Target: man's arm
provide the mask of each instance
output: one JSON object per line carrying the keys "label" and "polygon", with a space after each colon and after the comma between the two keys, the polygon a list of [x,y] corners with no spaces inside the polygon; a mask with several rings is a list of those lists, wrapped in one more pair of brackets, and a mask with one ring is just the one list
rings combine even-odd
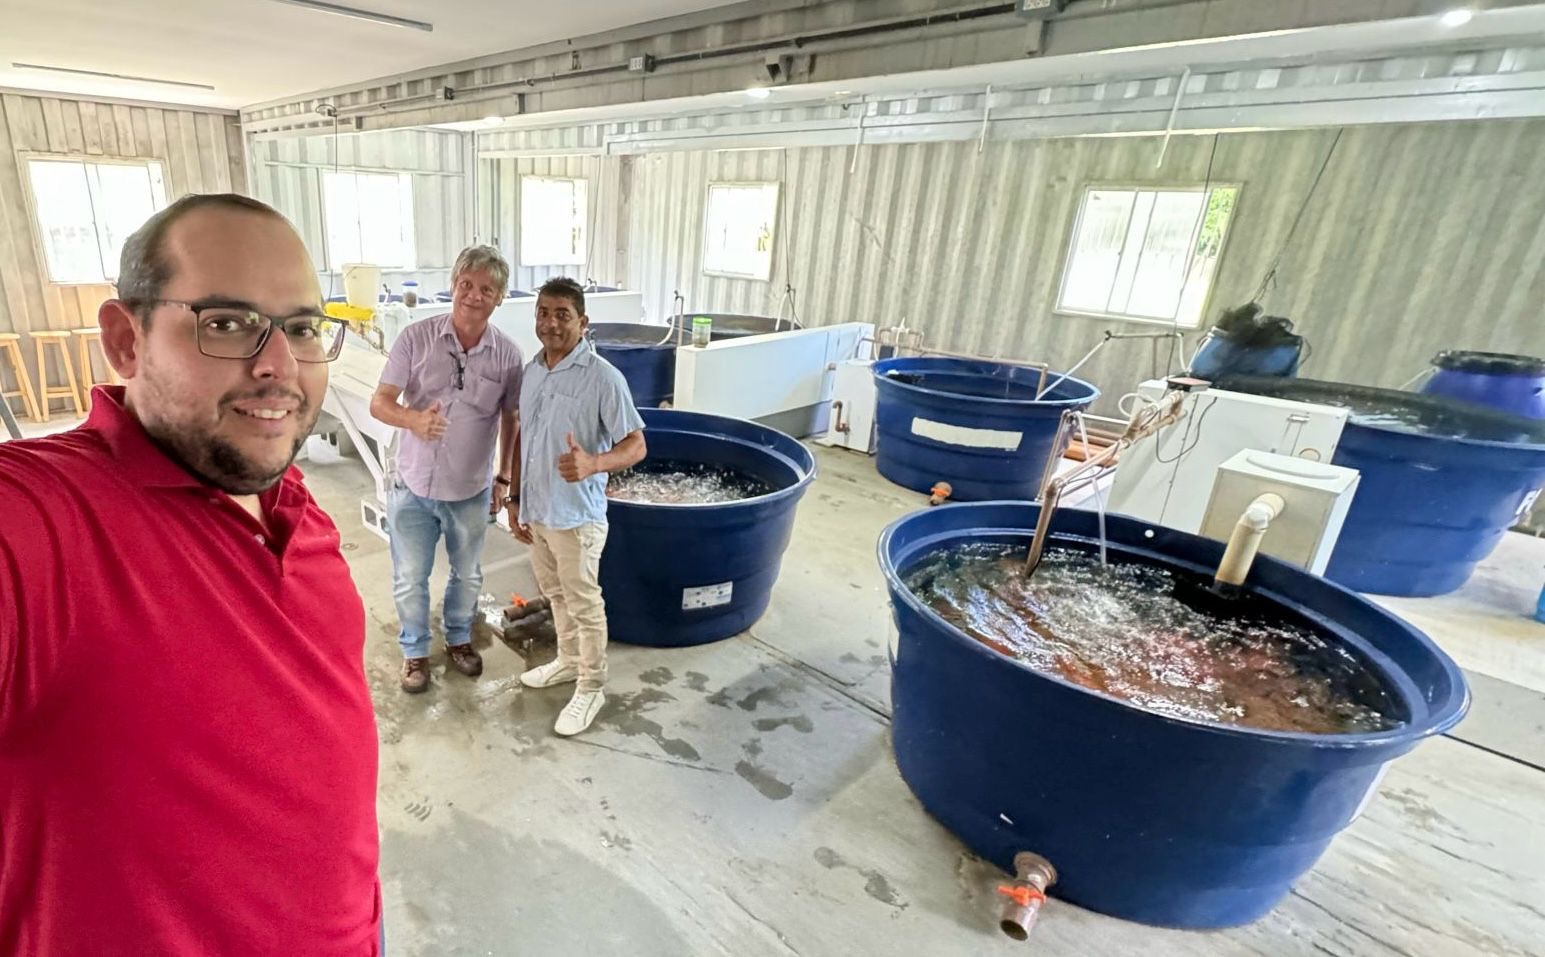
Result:
{"label": "man's arm", "polygon": [[444,436],[449,421],[439,413],[441,404],[437,401],[424,410],[413,410],[398,402],[403,390],[400,386],[381,383],[372,396],[370,404],[371,415],[379,421],[394,427],[406,429],[424,441],[432,441]]}
{"label": "man's arm", "polygon": [[[498,447],[498,454],[495,461],[495,476],[492,490],[491,513],[497,513],[507,496],[518,494],[518,477],[514,473],[514,449],[518,426],[518,418],[514,411],[506,410],[501,413]],[[501,477],[509,481],[501,482]]]}
{"label": "man's arm", "polygon": [[516,497],[507,506],[507,515],[511,531],[517,539],[526,544],[534,544],[529,528],[521,524],[519,497],[522,489],[521,448],[521,432],[517,415],[517,427],[511,445],[511,459],[508,473],[512,483],[512,494]]}
{"label": "man's arm", "polygon": [[17,696],[11,691],[17,682],[13,676],[20,653],[20,619],[22,614],[20,584],[14,559],[4,539],[0,537],[0,741],[4,738],[6,728],[12,716],[10,704]]}
{"label": "man's arm", "polygon": [[589,453],[577,444],[572,433],[566,435],[567,451],[559,456],[558,465],[560,476],[570,482],[578,482],[595,474],[621,471],[642,460],[648,454],[642,430],[633,430],[608,451],[597,454]]}
{"label": "man's arm", "polygon": [[613,439],[612,447],[605,452],[592,455],[578,446],[571,432],[566,438],[566,451],[559,459],[559,474],[569,482],[579,481],[593,474],[616,472],[630,467],[645,458],[647,450],[643,433],[644,423],[633,403],[631,393],[624,377],[614,369],[609,368],[600,388],[598,412],[603,435]]}
{"label": "man's arm", "polygon": [[642,430],[633,430],[610,450],[597,456],[597,471],[609,473],[624,470],[644,459],[647,453],[645,438]]}
{"label": "man's arm", "polygon": [[69,552],[63,544],[80,542],[80,501],[74,494],[54,494],[62,475],[49,467],[37,467],[37,460],[21,452],[22,443],[0,445],[0,742],[25,719],[47,690],[57,672],[77,611],[61,558]]}

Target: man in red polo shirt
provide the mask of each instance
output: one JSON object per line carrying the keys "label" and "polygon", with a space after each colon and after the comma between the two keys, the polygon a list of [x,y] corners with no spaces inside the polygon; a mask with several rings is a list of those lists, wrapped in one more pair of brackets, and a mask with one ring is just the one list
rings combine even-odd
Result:
{"label": "man in red polo shirt", "polygon": [[378,742],[362,661],[365,617],[333,524],[309,495],[291,461],[317,418],[341,330],[322,315],[316,275],[300,239],[278,212],[249,198],[187,196],[148,221],[124,246],[118,292],[99,312],[105,354],[127,385],[97,388],[86,424],[51,438],[0,443],[0,954],[54,957],[129,955],[377,955],[381,949],[375,795]]}

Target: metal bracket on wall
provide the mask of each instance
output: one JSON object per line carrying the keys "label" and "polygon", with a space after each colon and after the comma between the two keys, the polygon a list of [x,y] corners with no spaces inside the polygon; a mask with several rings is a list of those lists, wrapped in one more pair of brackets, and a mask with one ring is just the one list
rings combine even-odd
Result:
{"label": "metal bracket on wall", "polygon": [[1173,132],[1174,126],[1191,73],[1191,66],[1186,66],[1180,76],[1175,95],[1168,117],[1160,150],[1155,165],[1156,169],[1162,167]]}

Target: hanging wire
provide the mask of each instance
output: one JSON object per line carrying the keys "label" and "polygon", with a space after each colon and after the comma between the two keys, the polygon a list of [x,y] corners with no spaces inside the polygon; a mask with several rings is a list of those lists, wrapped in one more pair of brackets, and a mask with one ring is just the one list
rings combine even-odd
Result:
{"label": "hanging wire", "polygon": [[1257,304],[1271,288],[1275,287],[1276,275],[1282,259],[1291,244],[1344,133],[1344,128],[1338,128],[1317,173],[1306,194],[1298,212],[1280,248],[1267,270],[1251,302]]}
{"label": "hanging wire", "polygon": [[[336,293],[336,283],[341,270],[341,264],[331,264],[326,221],[325,191],[318,184],[323,213],[321,217],[323,240],[324,261],[329,264],[329,287],[326,299],[331,299]],[[341,139],[340,120],[334,107],[332,118],[334,127],[333,134],[333,156],[335,177],[340,171],[340,143]]]}
{"label": "hanging wire", "polygon": [[[601,204],[598,197],[587,197],[586,220],[584,226],[586,233],[585,273],[587,286],[598,285],[593,277],[594,261],[595,225],[599,222]],[[592,181],[600,185],[602,179],[599,173],[599,164],[593,164],[589,157],[581,160],[583,174],[580,181],[586,183],[588,193],[588,184]],[[589,175],[593,170],[596,174],[592,180]]]}
{"label": "hanging wire", "polygon": [[790,209],[792,205],[788,196],[789,189],[787,156],[788,148],[784,146],[780,151],[780,174],[781,192],[778,211],[778,227],[783,247],[783,260],[784,288],[776,314],[774,330],[778,329],[786,305],[794,328],[803,328],[797,312],[795,287],[792,283],[793,259],[791,255],[791,237],[792,226]]}

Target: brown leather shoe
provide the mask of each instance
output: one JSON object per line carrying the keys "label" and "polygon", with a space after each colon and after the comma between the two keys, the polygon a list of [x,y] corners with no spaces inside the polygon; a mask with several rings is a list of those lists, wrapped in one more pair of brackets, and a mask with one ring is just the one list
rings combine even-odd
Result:
{"label": "brown leather shoe", "polygon": [[425,657],[405,659],[402,666],[400,685],[402,690],[407,693],[414,694],[421,693],[427,690],[430,680],[429,659]]}
{"label": "brown leather shoe", "polygon": [[476,677],[482,674],[483,668],[483,662],[479,653],[469,644],[449,646],[447,650],[451,662],[457,671],[469,677]]}

